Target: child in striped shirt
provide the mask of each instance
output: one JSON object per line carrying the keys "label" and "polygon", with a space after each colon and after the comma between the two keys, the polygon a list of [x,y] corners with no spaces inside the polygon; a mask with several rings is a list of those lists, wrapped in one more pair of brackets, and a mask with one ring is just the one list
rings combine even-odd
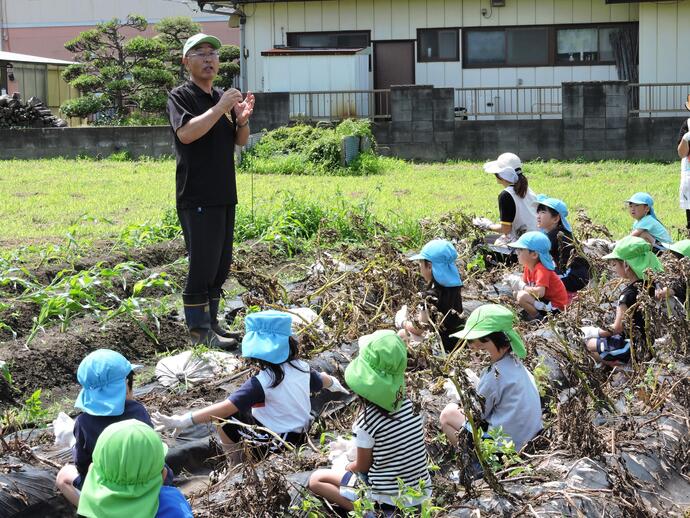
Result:
{"label": "child in striped shirt", "polygon": [[[364,411],[356,420],[353,429],[357,451],[356,459],[346,467],[346,472],[327,469],[317,470],[310,477],[308,487],[316,494],[348,511],[354,510],[353,502],[357,499],[357,486],[366,485],[366,498],[376,503],[380,509],[387,510],[402,505],[409,507],[419,506],[431,496],[430,479],[422,418],[414,411],[411,401],[405,397],[404,375],[407,364],[407,351],[405,345],[394,331],[378,331],[360,340],[361,354],[350,363],[345,372],[345,379],[350,388],[364,400]],[[420,496],[416,498],[401,494],[399,480],[404,486],[419,490]]]}

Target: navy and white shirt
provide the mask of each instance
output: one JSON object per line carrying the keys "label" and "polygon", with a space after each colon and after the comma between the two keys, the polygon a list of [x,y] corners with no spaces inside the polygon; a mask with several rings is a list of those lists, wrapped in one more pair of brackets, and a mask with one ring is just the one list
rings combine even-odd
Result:
{"label": "navy and white shirt", "polygon": [[385,414],[374,405],[368,404],[353,426],[353,433],[355,437],[355,445],[360,448],[372,449],[372,464],[367,475],[373,493],[398,495],[399,491],[398,479],[402,479],[405,486],[417,489],[421,481],[426,488],[430,488],[430,477],[428,469],[428,457],[424,440],[423,422],[421,416],[415,412],[410,399],[405,399],[398,410]]}
{"label": "navy and white shirt", "polygon": [[257,375],[250,378],[235,392],[227,397],[242,413],[251,409],[252,415],[266,427],[279,434],[291,432],[302,432],[306,430],[309,424],[311,407],[310,394],[322,390],[323,384],[320,374],[310,368],[306,362],[299,360],[283,363],[284,378],[278,386],[272,388],[273,376],[270,370],[264,369]]}

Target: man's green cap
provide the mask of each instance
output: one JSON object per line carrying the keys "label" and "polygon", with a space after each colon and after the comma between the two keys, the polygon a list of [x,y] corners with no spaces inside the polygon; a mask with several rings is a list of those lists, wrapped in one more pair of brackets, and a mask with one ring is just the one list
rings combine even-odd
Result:
{"label": "man's green cap", "polygon": [[189,51],[195,47],[203,43],[207,43],[211,45],[215,50],[219,49],[222,45],[220,41],[217,37],[211,35],[207,35],[203,33],[199,33],[189,37],[184,44],[183,49],[183,56],[186,56]]}
{"label": "man's green cap", "polygon": [[407,349],[405,344],[394,331],[374,333],[361,338],[359,342],[360,350],[359,354],[348,366],[345,371],[345,380],[348,386],[356,393],[368,401],[388,411],[394,411],[398,409],[405,396],[405,387],[404,374],[407,367]]}
{"label": "man's green cap", "polygon": [[80,498],[77,513],[88,518],[153,518],[158,510],[160,489],[163,482],[162,475],[167,447],[163,444],[159,435],[148,425],[136,420],[131,419],[109,425],[98,438],[93,454],[93,461],[86,476]]}
{"label": "man's green cap", "polygon": [[644,279],[644,273],[647,269],[651,269],[656,272],[663,272],[663,267],[657,256],[652,252],[652,248],[649,242],[642,238],[635,236],[627,236],[617,242],[612,252],[603,257],[604,260],[617,259],[626,262],[639,279]]}
{"label": "man's green cap", "polygon": [[513,352],[520,358],[524,358],[526,354],[525,346],[520,336],[513,328],[514,315],[511,310],[503,306],[496,304],[488,304],[479,307],[472,312],[466,322],[464,329],[451,335],[451,336],[466,340],[475,340],[486,336],[494,332],[502,332],[506,334],[509,339]]}
{"label": "man's green cap", "polygon": [[686,257],[690,257],[690,239],[685,239],[687,240],[682,240],[672,244],[668,248],[671,250]]}

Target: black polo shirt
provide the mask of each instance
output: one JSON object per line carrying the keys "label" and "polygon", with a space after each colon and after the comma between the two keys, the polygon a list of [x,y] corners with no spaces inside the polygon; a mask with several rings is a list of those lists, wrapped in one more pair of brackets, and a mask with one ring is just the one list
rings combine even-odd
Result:
{"label": "black polo shirt", "polygon": [[209,95],[190,80],[186,83],[172,90],[168,98],[167,109],[174,137],[174,146],[177,160],[176,175],[176,199],[178,208],[191,208],[203,206],[219,206],[237,204],[237,195],[234,164],[235,114],[231,113],[232,123],[226,116],[222,116],[204,136],[189,144],[183,144],[177,137],[176,131],[193,118],[202,114],[218,103],[224,91],[215,87]]}

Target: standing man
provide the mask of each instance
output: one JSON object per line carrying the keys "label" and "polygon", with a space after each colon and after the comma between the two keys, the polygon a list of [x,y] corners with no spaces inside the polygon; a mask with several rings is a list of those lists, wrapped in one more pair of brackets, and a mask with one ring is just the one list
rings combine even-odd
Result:
{"label": "standing man", "polygon": [[184,44],[182,61],[190,75],[190,80],[170,92],[167,107],[174,136],[174,146],[177,160],[176,177],[176,205],[189,259],[189,269],[183,296],[185,318],[193,345],[203,344],[229,349],[238,346],[236,337],[218,324],[218,310],[223,286],[231,266],[237,192],[234,165],[234,145],[246,145],[250,133],[248,123],[254,107],[254,96],[249,91],[244,99],[240,91],[231,87],[226,91],[212,86],[219,69],[219,50],[221,43],[218,38],[200,33],[190,37]]}
{"label": "standing man", "polygon": [[[686,219],[687,223],[686,228],[690,230],[690,162],[689,158],[690,152],[690,134],[689,127],[690,119],[686,119],[682,126],[679,134],[677,150],[679,158],[681,158],[681,176],[679,193],[680,195],[680,207],[686,211]],[[685,104],[686,109],[690,111],[690,94]]]}

